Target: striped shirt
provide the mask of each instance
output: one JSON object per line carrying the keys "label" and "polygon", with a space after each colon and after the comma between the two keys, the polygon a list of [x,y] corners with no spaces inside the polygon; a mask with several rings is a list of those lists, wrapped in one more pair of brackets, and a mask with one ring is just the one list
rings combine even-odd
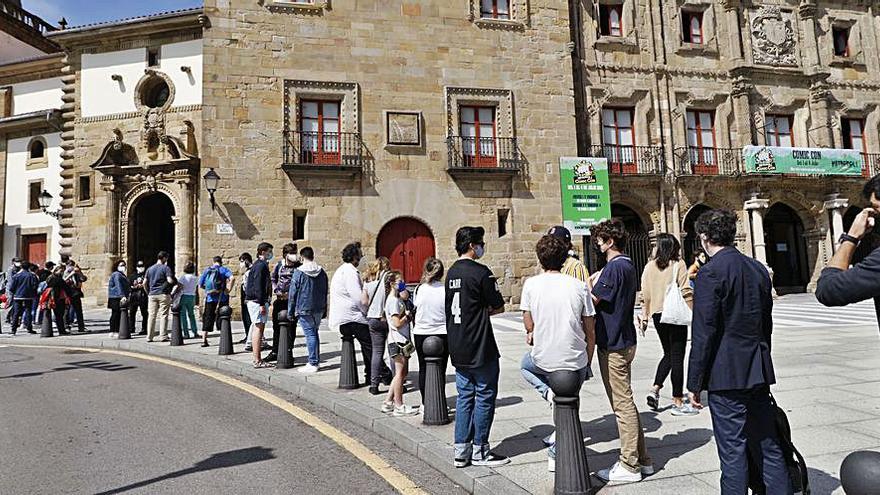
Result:
{"label": "striped shirt", "polygon": [[589,278],[589,274],[585,266],[576,258],[569,256],[566,260],[562,268],[561,273],[574,277],[582,282],[587,283]]}

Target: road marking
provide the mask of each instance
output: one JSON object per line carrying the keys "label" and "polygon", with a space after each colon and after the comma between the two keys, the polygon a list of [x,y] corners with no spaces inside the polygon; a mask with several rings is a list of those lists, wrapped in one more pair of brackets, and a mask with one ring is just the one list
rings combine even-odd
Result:
{"label": "road marking", "polygon": [[125,351],[48,345],[33,345],[13,344],[5,347],[78,350],[96,353],[107,353],[155,362],[184,369],[204,375],[253,395],[286,412],[303,423],[313,428],[352,454],[385,480],[393,488],[403,495],[428,495],[417,484],[358,441],[307,411],[277,396],[259,388],[221,373],[209,370],[190,364],[154,356]]}

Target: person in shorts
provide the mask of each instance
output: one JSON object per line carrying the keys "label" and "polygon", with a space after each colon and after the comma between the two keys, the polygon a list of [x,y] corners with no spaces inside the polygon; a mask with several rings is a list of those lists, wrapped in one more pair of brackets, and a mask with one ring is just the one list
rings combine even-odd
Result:
{"label": "person in shorts", "polygon": [[382,408],[382,412],[389,412],[396,416],[409,416],[418,414],[418,408],[403,404],[403,385],[407,375],[409,358],[414,350],[411,340],[411,321],[413,317],[404,300],[407,296],[406,285],[399,271],[392,271],[387,275],[385,288],[388,295],[386,300],[384,312],[389,326],[388,345],[389,356],[394,362],[394,376],[388,390],[387,396]]}
{"label": "person in shorts", "polygon": [[[273,258],[273,246],[266,242],[261,242],[257,249],[257,258],[251,267],[249,271],[245,297],[253,328],[251,329],[252,342],[258,343],[262,342],[263,333],[269,317],[269,306],[272,291],[271,276],[268,262]],[[262,359],[260,345],[253,345],[253,368],[259,368],[272,367]]]}

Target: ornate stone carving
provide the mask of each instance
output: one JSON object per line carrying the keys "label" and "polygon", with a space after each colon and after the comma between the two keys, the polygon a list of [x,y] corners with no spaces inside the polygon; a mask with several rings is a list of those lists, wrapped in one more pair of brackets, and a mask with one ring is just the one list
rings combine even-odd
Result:
{"label": "ornate stone carving", "polygon": [[753,91],[754,87],[749,79],[745,77],[741,76],[734,80],[732,85],[731,96],[735,98],[743,96],[747,96]]}
{"label": "ornate stone carving", "polygon": [[797,61],[795,50],[796,43],[794,31],[789,14],[782,12],[778,6],[764,6],[754,13],[751,22],[751,29],[754,63],[775,66],[797,66]]}
{"label": "ornate stone carving", "polygon": [[104,148],[99,159],[90,166],[93,168],[111,167],[120,166],[137,165],[139,161],[136,151],[132,146],[124,142],[122,131],[118,128],[113,129],[114,139],[107,144]]}

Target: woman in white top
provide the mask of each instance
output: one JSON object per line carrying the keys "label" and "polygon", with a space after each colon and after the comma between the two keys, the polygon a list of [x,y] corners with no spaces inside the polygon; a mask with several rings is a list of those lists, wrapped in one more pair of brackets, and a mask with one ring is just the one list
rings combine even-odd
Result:
{"label": "woman in white top", "polygon": [[380,382],[389,385],[392,378],[392,372],[383,360],[389,328],[384,316],[384,305],[386,301],[386,280],[390,272],[390,260],[385,257],[379,257],[374,261],[370,263],[364,277],[364,289],[362,295],[362,304],[367,307],[367,319],[372,347],[372,353],[369,392],[373,395],[380,395],[379,386]]}
{"label": "woman in white top", "polygon": [[[193,262],[188,262],[184,268],[184,273],[178,280],[180,294],[181,330],[183,338],[198,338],[196,319],[194,309],[197,298],[197,286],[198,278],[195,274],[195,266]],[[202,347],[207,347],[207,337],[206,335]]]}
{"label": "woman in white top", "polygon": [[419,364],[419,390],[424,403],[424,396],[426,373],[426,363],[423,348],[425,340],[431,336],[436,336],[443,342],[443,346],[440,364],[443,376],[445,376],[449,356],[446,329],[444,271],[444,264],[438,259],[431,257],[426,260],[423,270],[422,283],[416,290],[414,294],[414,304],[416,311],[414,326],[412,331]]}
{"label": "woman in white top", "polygon": [[390,385],[386,399],[382,406],[382,412],[391,412],[395,416],[409,416],[418,414],[418,409],[403,404],[403,385],[408,372],[408,362],[414,348],[410,342],[410,330],[411,314],[406,308],[405,300],[401,297],[406,297],[406,286],[399,272],[393,271],[388,275],[385,287],[388,295],[385,305],[385,314],[389,329],[388,340],[388,351],[395,364],[394,376]]}

